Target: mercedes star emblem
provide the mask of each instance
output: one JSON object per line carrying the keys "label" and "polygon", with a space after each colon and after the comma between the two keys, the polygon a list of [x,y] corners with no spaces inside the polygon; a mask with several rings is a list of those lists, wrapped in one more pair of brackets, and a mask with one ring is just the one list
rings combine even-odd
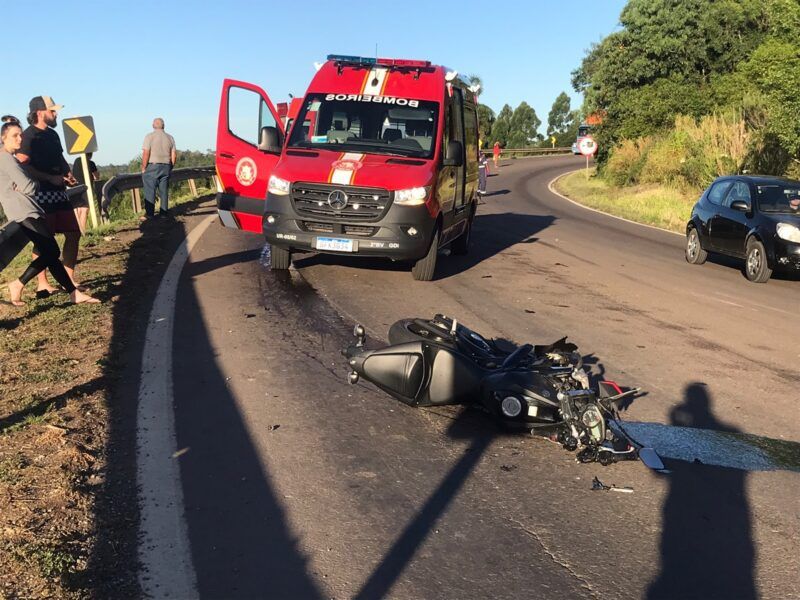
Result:
{"label": "mercedes star emblem", "polygon": [[340,210],[344,209],[347,205],[348,201],[348,196],[344,191],[340,190],[333,190],[328,196],[327,202],[330,207],[336,210]]}

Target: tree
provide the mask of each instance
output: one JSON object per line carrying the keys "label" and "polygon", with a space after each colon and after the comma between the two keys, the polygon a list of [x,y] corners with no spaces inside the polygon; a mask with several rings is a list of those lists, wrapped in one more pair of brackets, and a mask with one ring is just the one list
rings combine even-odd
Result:
{"label": "tree", "polygon": [[547,135],[548,137],[563,133],[571,125],[575,115],[571,112],[570,107],[571,102],[569,97],[564,91],[556,98],[548,115],[548,120]]}
{"label": "tree", "polygon": [[766,129],[780,140],[781,146],[793,157],[800,159],[800,50],[796,44],[790,40],[797,37],[792,37],[788,39],[772,38],[757,49],[743,69],[755,80],[765,99],[769,120]]}
{"label": "tree", "polygon": [[481,77],[475,74],[467,75],[467,80],[470,86],[471,87],[478,86],[478,90],[479,91],[475,92],[477,98],[483,91],[483,82]]}
{"label": "tree", "polygon": [[514,110],[510,121],[511,125],[508,140],[509,147],[519,148],[529,146],[537,140],[537,131],[541,123],[534,109],[524,101]]}
{"label": "tree", "polygon": [[491,138],[492,130],[495,120],[495,115],[491,108],[482,104],[477,104],[477,110],[478,118],[479,138],[486,144]]}
{"label": "tree", "polygon": [[491,132],[491,143],[499,142],[501,146],[506,147],[508,144],[508,140],[511,130],[511,124],[513,113],[511,107],[507,104],[505,104],[499,113],[493,124]]}
{"label": "tree", "polygon": [[[716,97],[714,86],[721,76],[732,72],[765,38],[769,21],[767,5],[777,3],[792,4],[791,0],[645,0],[630,0],[620,15],[621,28],[590,48],[580,67],[572,75],[573,88],[585,95],[584,111],[589,113],[604,109],[610,116],[602,127],[610,142],[620,138],[622,132],[636,131],[649,134],[671,125],[678,111],[683,113],[682,102],[688,99],[690,111],[706,112],[715,108],[709,99]],[[669,98],[660,98],[654,95],[655,90],[669,92]],[[637,110],[633,114],[626,109],[633,105]]]}

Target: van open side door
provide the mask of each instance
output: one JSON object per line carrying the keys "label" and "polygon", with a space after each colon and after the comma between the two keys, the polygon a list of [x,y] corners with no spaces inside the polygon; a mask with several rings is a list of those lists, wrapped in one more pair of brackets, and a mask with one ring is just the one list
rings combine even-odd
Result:
{"label": "van open side door", "polygon": [[220,218],[224,226],[258,233],[262,233],[262,221],[269,177],[279,158],[285,135],[284,126],[266,92],[256,85],[234,80],[224,79],[219,112],[216,151],[216,167],[220,182],[220,189],[217,195],[217,204]]}

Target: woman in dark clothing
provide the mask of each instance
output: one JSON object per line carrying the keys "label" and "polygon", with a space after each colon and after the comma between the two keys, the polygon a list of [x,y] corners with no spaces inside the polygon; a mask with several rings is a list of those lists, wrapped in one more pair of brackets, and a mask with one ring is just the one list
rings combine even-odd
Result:
{"label": "woman in dark clothing", "polygon": [[24,306],[21,297],[25,285],[47,267],[58,282],[70,295],[70,299],[75,303],[97,303],[100,301],[79,291],[72,282],[60,260],[60,250],[54,237],[45,224],[43,210],[31,199],[38,186],[27,175],[13,155],[20,148],[22,141],[22,130],[19,122],[12,118],[4,118],[4,122],[0,130],[0,203],[9,221],[16,221],[21,226],[21,230],[33,244],[38,257],[29,265],[20,278],[8,284],[11,301],[14,306]]}

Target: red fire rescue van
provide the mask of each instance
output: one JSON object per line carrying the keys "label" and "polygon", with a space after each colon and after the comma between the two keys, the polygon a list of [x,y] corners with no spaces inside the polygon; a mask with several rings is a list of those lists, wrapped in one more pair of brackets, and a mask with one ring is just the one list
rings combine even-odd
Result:
{"label": "red fire rescue van", "polygon": [[433,279],[438,249],[448,245],[453,253],[467,253],[477,201],[478,153],[478,127],[475,95],[457,73],[424,61],[331,56],[316,73],[286,135],[283,123],[266,93],[256,85],[228,79],[223,84],[218,125],[216,164],[221,187],[217,199],[220,218],[224,226],[263,233],[271,248],[271,269],[288,269],[293,250],[382,257],[411,262],[415,280]]}

